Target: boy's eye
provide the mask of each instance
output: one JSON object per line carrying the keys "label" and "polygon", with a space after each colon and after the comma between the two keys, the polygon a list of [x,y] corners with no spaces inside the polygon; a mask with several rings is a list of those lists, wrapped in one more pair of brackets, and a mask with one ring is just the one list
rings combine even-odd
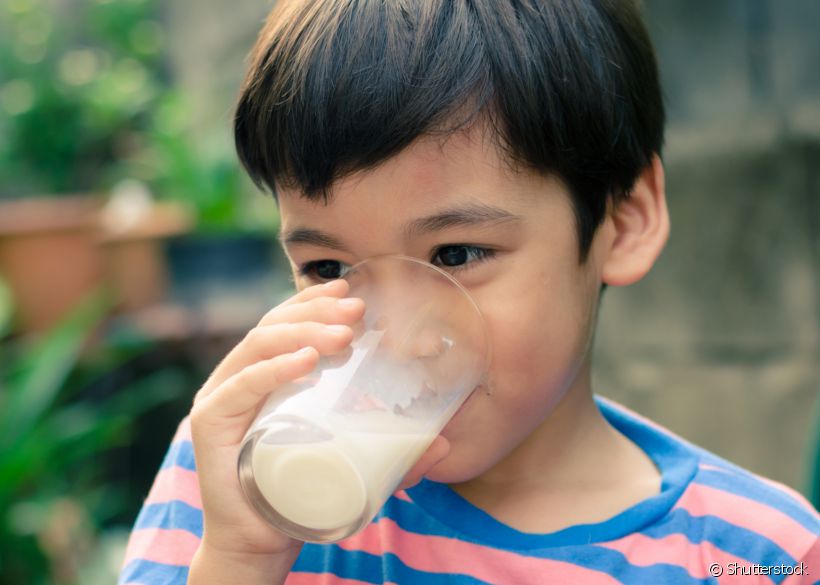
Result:
{"label": "boy's eye", "polygon": [[332,280],[340,278],[349,270],[349,266],[341,262],[333,260],[320,260],[308,262],[299,267],[299,272],[302,276],[322,280]]}
{"label": "boy's eye", "polygon": [[[438,247],[434,253],[430,263],[453,272],[469,268],[474,264],[490,259],[494,254],[494,250],[469,245],[456,244]],[[301,276],[314,280],[333,280],[343,277],[351,267],[337,260],[323,259],[324,260],[309,261],[299,267],[298,271]]]}
{"label": "boy's eye", "polygon": [[432,264],[451,269],[451,271],[467,268],[465,265],[487,260],[493,256],[494,251],[485,248],[468,245],[456,244],[443,246],[437,249],[431,261]]}

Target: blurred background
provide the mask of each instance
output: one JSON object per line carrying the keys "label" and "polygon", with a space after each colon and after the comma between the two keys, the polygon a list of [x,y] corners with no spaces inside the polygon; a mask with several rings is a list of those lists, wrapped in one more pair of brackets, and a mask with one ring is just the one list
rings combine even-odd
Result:
{"label": "blurred background", "polygon": [[[127,534],[179,420],[187,413],[194,393],[217,361],[265,310],[287,295],[293,285],[275,243],[278,221],[274,202],[254,189],[240,171],[232,149],[230,120],[247,53],[272,3],[267,0],[0,0],[0,584],[108,584],[115,580]],[[818,504],[818,399],[820,384],[820,42],[816,34],[820,4],[812,0],[645,0],[646,15],[659,54],[669,112],[665,158],[673,237],[659,264],[646,280],[630,288],[607,290],[596,343],[596,388],[718,454],[797,489]]]}

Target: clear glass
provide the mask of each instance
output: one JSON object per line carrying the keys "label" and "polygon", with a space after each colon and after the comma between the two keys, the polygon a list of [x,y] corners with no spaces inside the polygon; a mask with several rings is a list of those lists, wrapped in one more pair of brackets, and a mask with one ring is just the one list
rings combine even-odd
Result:
{"label": "clear glass", "polygon": [[363,298],[366,305],[364,317],[354,328],[354,340],[343,354],[322,357],[313,372],[272,392],[243,440],[239,458],[239,480],[249,501],[259,514],[281,531],[297,539],[312,542],[334,542],[357,532],[368,524],[444,426],[485,377],[489,361],[487,328],[476,304],[464,288],[445,271],[415,258],[392,255],[370,258],[352,267],[345,277],[350,283],[350,296]]}

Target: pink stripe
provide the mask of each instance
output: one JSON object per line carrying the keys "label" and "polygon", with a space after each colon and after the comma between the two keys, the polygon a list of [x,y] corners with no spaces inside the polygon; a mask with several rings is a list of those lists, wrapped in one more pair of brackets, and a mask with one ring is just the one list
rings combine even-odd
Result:
{"label": "pink stripe", "polygon": [[807,552],[798,562],[802,564],[802,570],[806,575],[793,575],[784,580],[780,585],[804,585],[810,583],[815,583],[816,573],[820,565],[820,538],[818,538]]}
{"label": "pink stripe", "polygon": [[397,499],[409,502],[412,502],[412,500],[406,492],[404,489],[393,494]]}
{"label": "pink stripe", "polygon": [[677,503],[675,507],[684,509],[694,516],[714,515],[734,525],[763,535],[774,542],[794,558],[801,558],[816,537],[792,518],[776,509],[747,498],[718,489],[699,484],[690,484]]}
{"label": "pink stripe", "polygon": [[533,575],[543,575],[543,582],[554,584],[572,584],[583,583],[591,585],[615,584],[619,582],[609,575],[570,563],[549,559],[541,559],[523,556],[515,553],[439,536],[418,534],[402,530],[394,521],[384,517],[376,523],[372,523],[360,534],[337,543],[344,549],[354,551],[361,551],[376,555],[395,553],[405,564],[418,570],[433,573],[465,574],[488,582],[497,582],[502,574],[506,583],[531,582]]}
{"label": "pink stripe", "polygon": [[310,573],[292,572],[287,577],[285,581],[285,585],[373,585],[363,581],[338,577],[329,573],[320,573],[322,574]]}
{"label": "pink stripe", "polygon": [[160,471],[157,475],[145,503],[150,504],[169,502],[173,500],[178,500],[196,508],[202,509],[201,495],[196,472],[178,467],[169,467]]}
{"label": "pink stripe", "polygon": [[190,417],[186,416],[179,424],[172,441],[173,442],[184,440],[191,440],[192,436],[191,434]]}
{"label": "pink stripe", "polygon": [[142,559],[153,562],[179,566],[189,566],[192,559],[199,545],[200,539],[189,532],[176,529],[170,530],[155,528],[134,530],[130,537],[123,566],[136,559]]}
{"label": "pink stripe", "polygon": [[600,545],[621,552],[631,564],[638,566],[649,566],[659,563],[664,563],[680,566],[686,569],[691,576],[698,579],[706,579],[710,577],[709,567],[712,563],[716,563],[723,567],[727,567],[729,563],[748,564],[748,561],[727,553],[709,543],[705,542],[698,544],[691,543],[683,534],[673,534],[660,539],[655,539],[639,533],[635,533],[626,537]]}

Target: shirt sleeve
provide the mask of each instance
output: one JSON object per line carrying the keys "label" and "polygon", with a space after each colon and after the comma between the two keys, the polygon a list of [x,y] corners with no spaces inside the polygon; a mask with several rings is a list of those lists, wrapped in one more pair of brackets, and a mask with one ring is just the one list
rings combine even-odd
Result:
{"label": "shirt sleeve", "polygon": [[190,564],[202,538],[202,507],[200,491],[195,466],[189,419],[185,418],[180,424],[149,493],[137,518],[129,539],[123,564],[118,581],[118,585],[184,585],[187,581]]}
{"label": "shirt sleeve", "polygon": [[785,568],[791,570],[791,574],[783,581],[781,585],[817,585],[820,581],[820,538],[817,538],[804,556],[800,558],[798,563],[793,567]]}

